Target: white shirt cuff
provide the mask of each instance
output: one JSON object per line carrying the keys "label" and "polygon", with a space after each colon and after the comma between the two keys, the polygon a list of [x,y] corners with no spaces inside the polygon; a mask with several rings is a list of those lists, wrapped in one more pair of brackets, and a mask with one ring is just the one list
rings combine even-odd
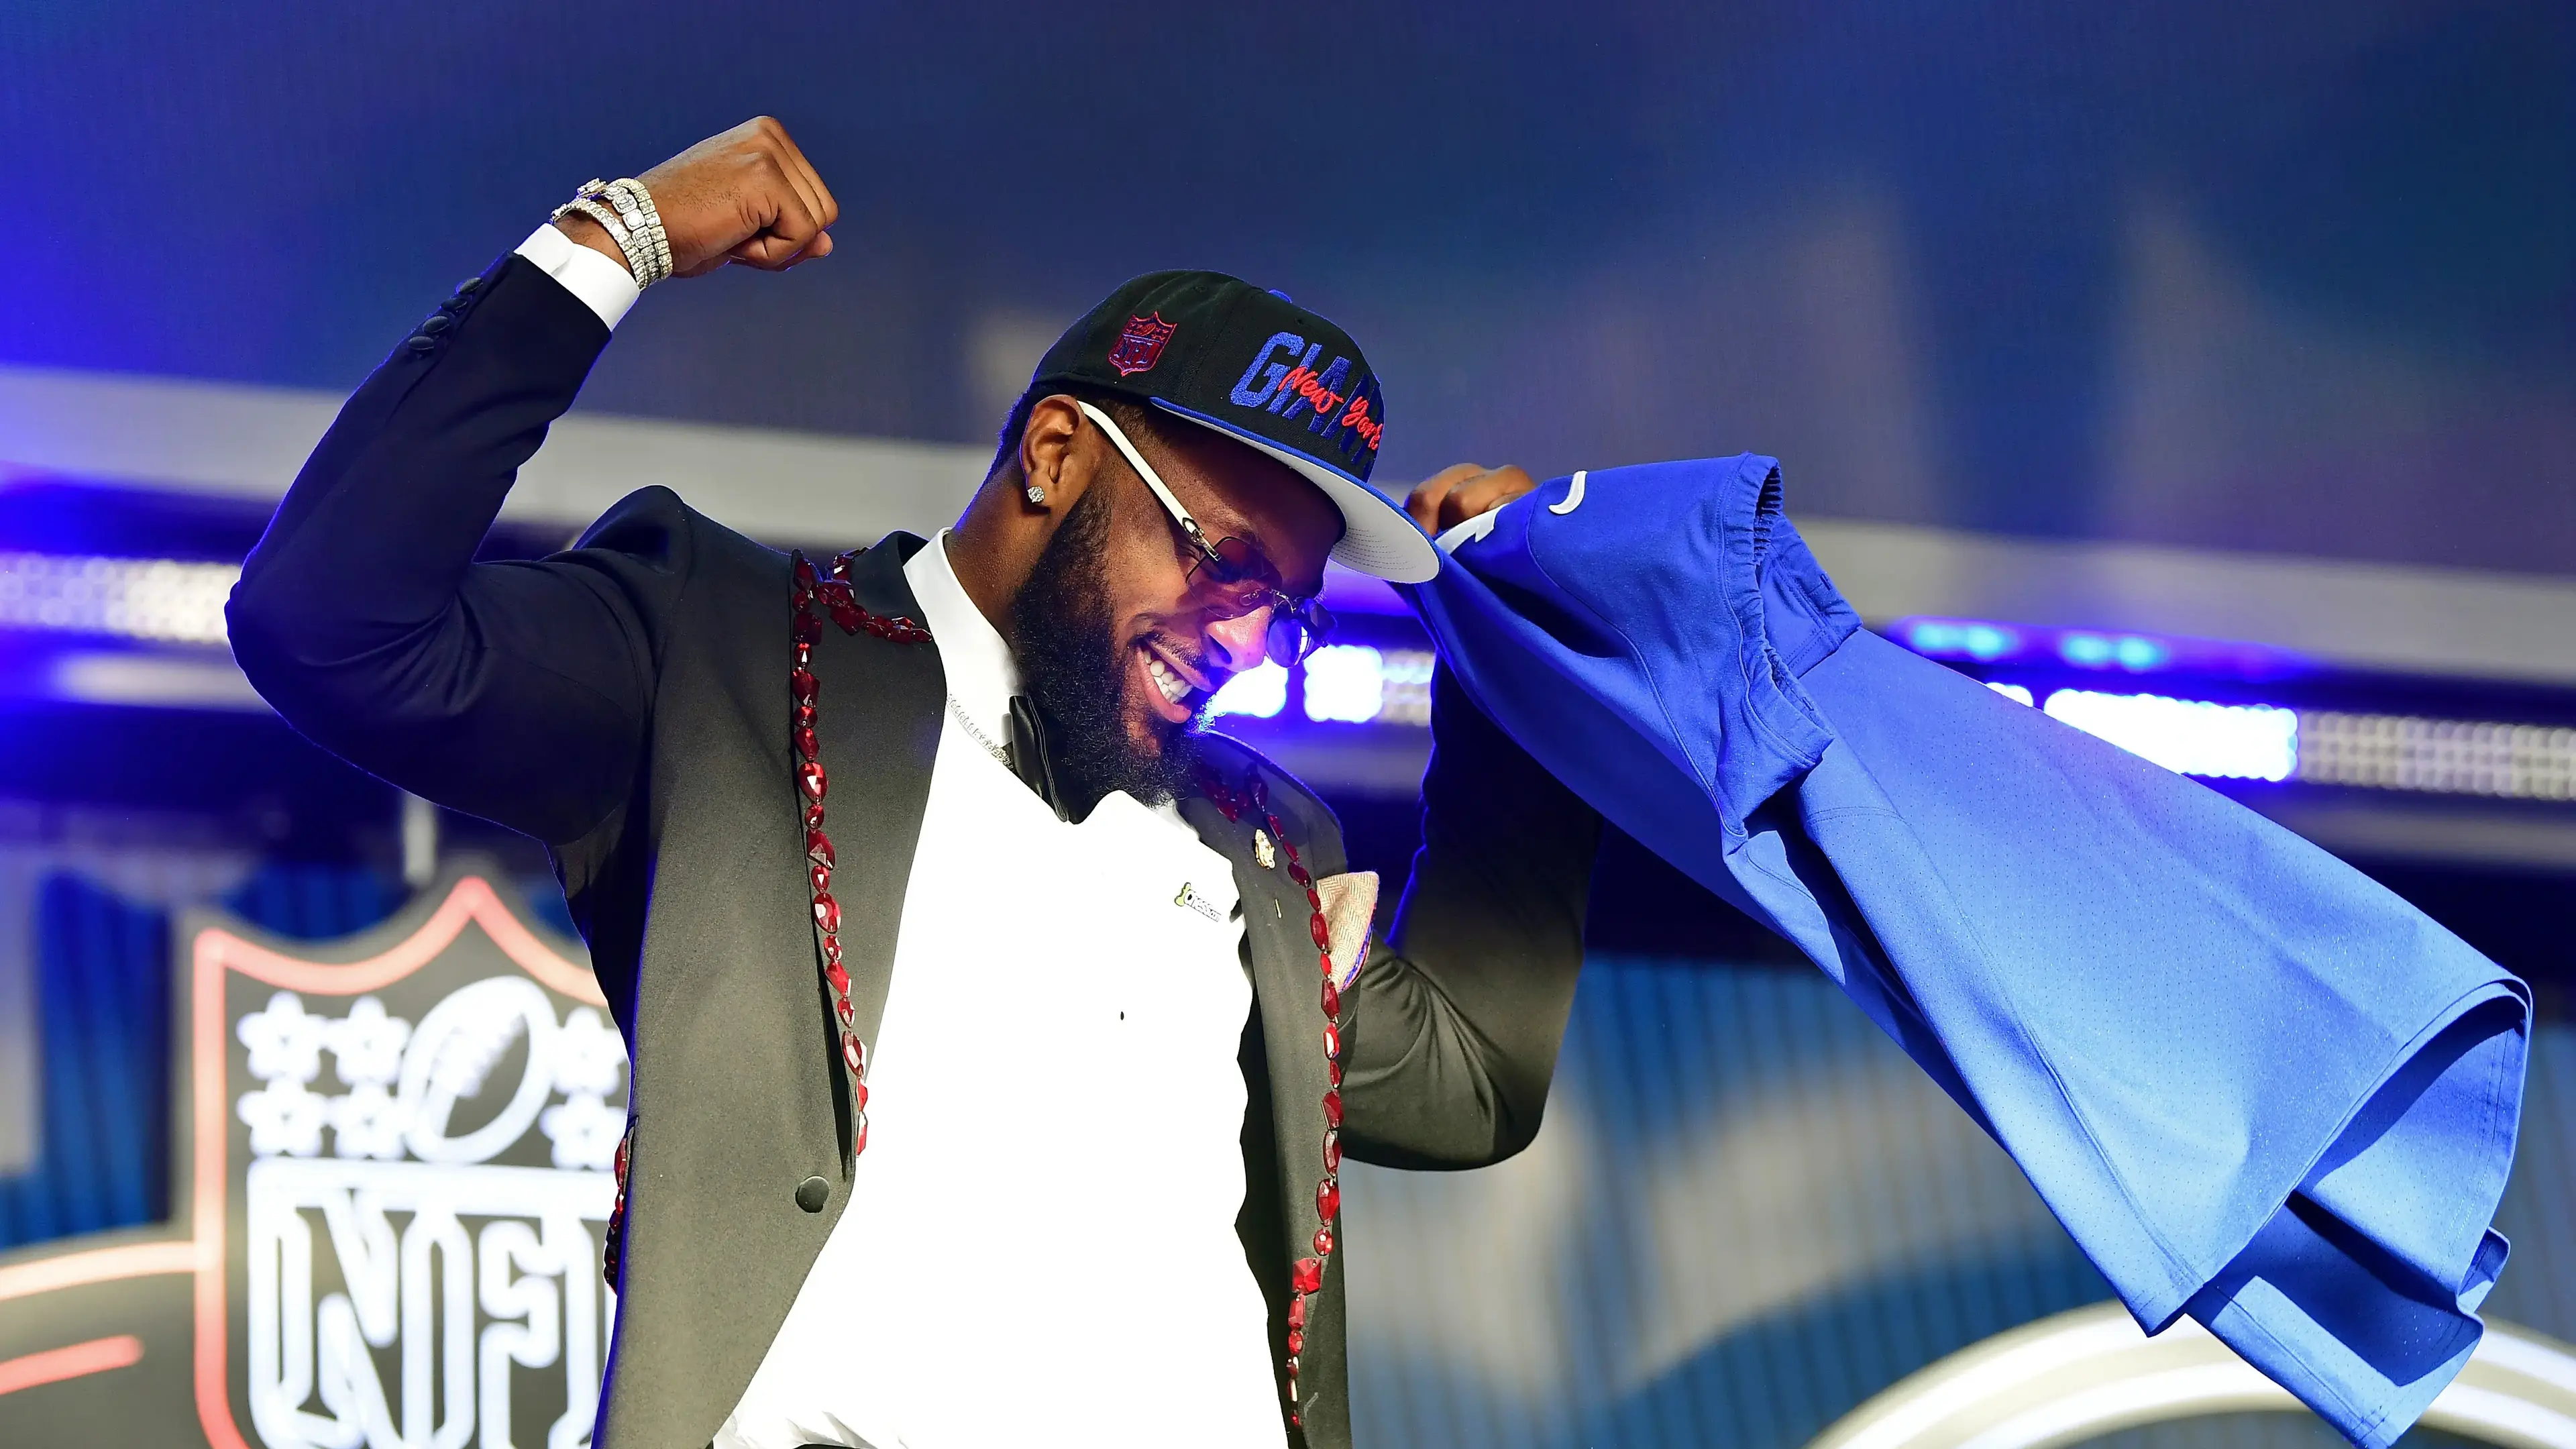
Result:
{"label": "white shirt cuff", "polygon": [[594,312],[612,331],[638,298],[641,290],[625,266],[589,247],[575,242],[550,222],[539,226],[515,251],[557,281]]}

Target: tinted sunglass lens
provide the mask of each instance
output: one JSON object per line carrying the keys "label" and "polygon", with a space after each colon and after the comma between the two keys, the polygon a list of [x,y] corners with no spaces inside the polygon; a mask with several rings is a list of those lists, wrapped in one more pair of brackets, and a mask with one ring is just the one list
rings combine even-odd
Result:
{"label": "tinted sunglass lens", "polygon": [[1266,645],[1269,658],[1283,667],[1292,667],[1302,659],[1310,646],[1310,638],[1301,621],[1283,611],[1274,615],[1267,628]]}
{"label": "tinted sunglass lens", "polygon": [[1214,547],[1216,558],[1211,561],[1211,571],[1220,583],[1231,584],[1243,580],[1252,570],[1254,557],[1248,545],[1238,538],[1231,536],[1218,540]]}

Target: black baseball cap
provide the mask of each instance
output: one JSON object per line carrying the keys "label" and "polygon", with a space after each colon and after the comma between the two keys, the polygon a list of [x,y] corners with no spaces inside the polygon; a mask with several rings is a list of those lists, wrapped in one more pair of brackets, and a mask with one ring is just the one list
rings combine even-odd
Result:
{"label": "black baseball cap", "polygon": [[1292,468],[1322,490],[1342,513],[1346,531],[1330,557],[1347,568],[1402,584],[1427,581],[1440,569],[1440,552],[1403,510],[1367,484],[1382,433],[1384,407],[1378,380],[1354,341],[1338,326],[1294,304],[1287,296],[1217,272],[1166,271],[1142,275],[1122,285],[1066,331],[1041,359],[1030,386],[1037,393],[1052,385],[1076,384],[1122,394],[1236,439]]}

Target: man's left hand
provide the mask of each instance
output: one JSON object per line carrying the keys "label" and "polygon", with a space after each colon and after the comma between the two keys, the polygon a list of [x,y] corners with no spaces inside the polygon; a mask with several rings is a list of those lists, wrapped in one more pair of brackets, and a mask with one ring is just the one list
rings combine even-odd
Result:
{"label": "man's left hand", "polygon": [[1417,485],[1407,501],[1407,511],[1425,531],[1435,536],[1450,528],[1492,510],[1532,490],[1537,484],[1524,469],[1514,466],[1491,468],[1472,463],[1460,463],[1445,469]]}

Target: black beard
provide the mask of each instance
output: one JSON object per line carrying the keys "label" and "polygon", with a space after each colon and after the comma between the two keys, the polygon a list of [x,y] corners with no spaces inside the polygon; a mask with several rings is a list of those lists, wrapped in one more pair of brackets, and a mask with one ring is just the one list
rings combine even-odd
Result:
{"label": "black beard", "polygon": [[1150,719],[1158,748],[1142,744],[1131,735],[1125,690],[1130,644],[1117,638],[1109,612],[1105,557],[1111,519],[1104,494],[1094,489],[1076,501],[1010,605],[1015,651],[1025,690],[1045,724],[1051,762],[1070,817],[1080,821],[1106,794],[1122,790],[1147,806],[1160,806],[1189,788],[1195,761],[1191,725]]}

